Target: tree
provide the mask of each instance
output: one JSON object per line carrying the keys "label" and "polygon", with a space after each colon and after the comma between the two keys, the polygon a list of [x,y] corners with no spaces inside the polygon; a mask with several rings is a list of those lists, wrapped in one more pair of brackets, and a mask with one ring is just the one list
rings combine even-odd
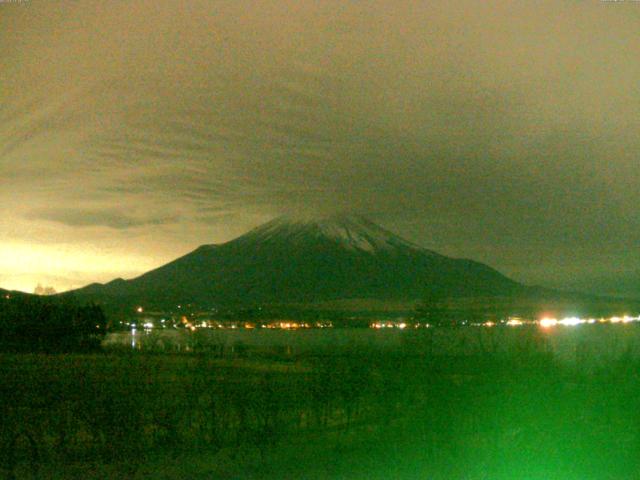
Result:
{"label": "tree", "polygon": [[79,305],[71,300],[59,301],[61,300],[32,296],[22,296],[4,300],[0,304],[0,348],[7,350],[32,351],[63,351],[97,349],[106,332],[107,321],[102,309],[95,305]]}

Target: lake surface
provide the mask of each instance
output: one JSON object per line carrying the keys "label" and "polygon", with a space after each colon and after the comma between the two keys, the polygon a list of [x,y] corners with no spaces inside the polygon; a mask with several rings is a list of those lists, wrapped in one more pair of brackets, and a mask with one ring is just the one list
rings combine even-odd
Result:
{"label": "lake surface", "polygon": [[439,355],[475,355],[483,353],[509,354],[528,353],[536,351],[550,352],[558,361],[589,366],[602,366],[613,361],[640,358],[640,324],[599,324],[543,328],[539,326],[509,326],[405,329],[351,329],[335,328],[288,330],[264,329],[204,329],[193,332],[175,329],[110,333],[102,343],[106,349],[122,348],[161,352],[209,352],[220,355],[231,355],[261,353],[277,353],[283,355],[366,353],[378,351],[401,351],[407,353]]}

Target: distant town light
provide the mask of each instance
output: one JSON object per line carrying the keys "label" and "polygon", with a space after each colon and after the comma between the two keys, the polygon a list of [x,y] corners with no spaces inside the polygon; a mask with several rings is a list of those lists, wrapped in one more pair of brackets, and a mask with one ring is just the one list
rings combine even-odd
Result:
{"label": "distant town light", "polygon": [[553,318],[548,318],[544,317],[546,318],[541,319],[539,323],[541,327],[546,328],[548,328],[556,326],[558,322],[557,319]]}
{"label": "distant town light", "polygon": [[142,306],[138,306],[136,309],[137,314],[138,313],[142,313],[144,310]]}
{"label": "distant town light", "polygon": [[568,318],[564,318],[557,323],[559,323],[565,326],[575,326],[584,323],[584,320],[581,319],[576,317],[566,317]]}

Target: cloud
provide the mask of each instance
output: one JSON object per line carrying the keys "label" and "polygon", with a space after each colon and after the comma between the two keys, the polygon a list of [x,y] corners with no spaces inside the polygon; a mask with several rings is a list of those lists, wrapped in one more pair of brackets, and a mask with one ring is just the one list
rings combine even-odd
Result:
{"label": "cloud", "polygon": [[[0,240],[34,237],[98,244],[117,243],[123,250],[140,248],[165,260],[198,244],[223,241],[276,214],[301,210],[323,213],[346,210],[361,212],[416,242],[451,255],[476,258],[525,281],[575,276],[581,268],[606,270],[613,259],[635,269],[640,266],[634,247],[640,242],[638,140],[640,125],[640,33],[636,24],[640,10],[631,2],[415,2],[253,1],[166,3],[144,0],[117,5],[91,0],[78,5],[35,2],[23,6],[0,5],[0,44],[9,47],[0,58],[0,92],[11,92],[0,100],[0,198],[8,227],[0,230]],[[129,247],[127,234],[135,231],[137,242]],[[64,232],[53,229],[51,223],[68,227]]]}
{"label": "cloud", "polygon": [[175,223],[178,219],[172,216],[140,217],[135,217],[116,209],[50,208],[31,211],[26,217],[32,220],[42,220],[60,223],[70,227],[106,227],[111,229],[122,230],[139,227],[148,226],[155,226]]}

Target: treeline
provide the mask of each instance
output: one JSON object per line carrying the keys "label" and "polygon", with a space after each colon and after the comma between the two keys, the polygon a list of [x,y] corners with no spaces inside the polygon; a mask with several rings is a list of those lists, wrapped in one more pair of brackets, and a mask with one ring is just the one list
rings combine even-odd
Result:
{"label": "treeline", "polygon": [[31,351],[53,352],[88,351],[97,349],[106,332],[107,320],[101,308],[95,305],[82,305],[70,297],[63,300],[27,295],[5,295],[0,298],[0,351]]}

